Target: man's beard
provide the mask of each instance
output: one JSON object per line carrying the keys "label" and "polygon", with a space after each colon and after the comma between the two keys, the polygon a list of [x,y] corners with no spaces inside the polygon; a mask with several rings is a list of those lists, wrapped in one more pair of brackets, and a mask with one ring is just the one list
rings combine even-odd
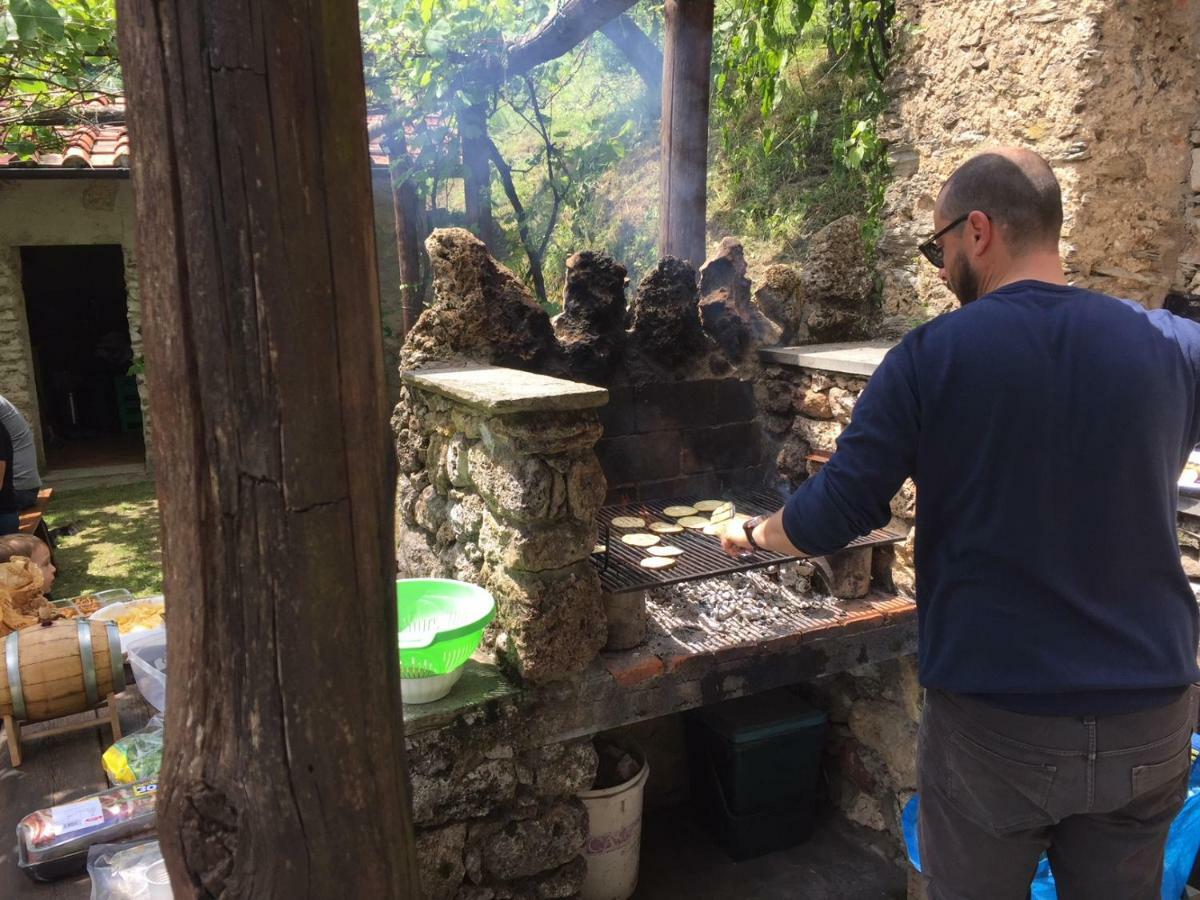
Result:
{"label": "man's beard", "polygon": [[969,266],[965,258],[960,255],[955,261],[948,281],[950,288],[959,300],[961,305],[965,306],[979,298],[979,279],[977,275]]}

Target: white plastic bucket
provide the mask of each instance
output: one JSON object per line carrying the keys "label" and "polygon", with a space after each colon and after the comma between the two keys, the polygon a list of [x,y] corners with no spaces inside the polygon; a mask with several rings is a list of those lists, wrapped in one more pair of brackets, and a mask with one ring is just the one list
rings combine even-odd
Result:
{"label": "white plastic bucket", "polygon": [[640,751],[633,749],[634,756],[642,761],[641,769],[632,779],[614,787],[583,792],[578,794],[589,814],[588,836],[583,852],[587,865],[587,872],[580,894],[581,900],[628,900],[634,893],[638,880],[644,787],[649,774],[649,767]]}

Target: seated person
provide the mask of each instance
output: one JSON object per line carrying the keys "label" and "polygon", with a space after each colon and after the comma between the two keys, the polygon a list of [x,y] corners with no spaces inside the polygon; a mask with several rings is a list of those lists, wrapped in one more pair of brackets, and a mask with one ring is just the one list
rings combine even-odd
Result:
{"label": "seated person", "polygon": [[4,563],[17,556],[27,557],[40,568],[43,576],[41,591],[48,596],[54,583],[56,568],[52,562],[50,548],[40,539],[31,535],[21,534],[10,534],[0,537],[0,563]]}
{"label": "seated person", "polygon": [[12,443],[8,433],[4,428],[0,426],[0,535],[19,532],[19,513],[13,483],[13,452]]}
{"label": "seated person", "polygon": [[42,485],[37,465],[36,447],[32,431],[27,421],[12,403],[4,397],[0,395],[0,424],[8,433],[13,446],[13,484],[18,510],[24,510],[34,506],[37,500],[38,492]]}

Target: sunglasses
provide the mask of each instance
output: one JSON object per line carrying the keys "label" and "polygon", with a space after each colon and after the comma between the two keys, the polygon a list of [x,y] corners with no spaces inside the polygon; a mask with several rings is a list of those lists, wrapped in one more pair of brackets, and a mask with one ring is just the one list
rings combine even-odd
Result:
{"label": "sunglasses", "polygon": [[932,264],[939,269],[944,268],[944,259],[943,248],[936,243],[941,237],[959,225],[966,221],[970,214],[970,211],[960,216],[918,246],[919,252]]}

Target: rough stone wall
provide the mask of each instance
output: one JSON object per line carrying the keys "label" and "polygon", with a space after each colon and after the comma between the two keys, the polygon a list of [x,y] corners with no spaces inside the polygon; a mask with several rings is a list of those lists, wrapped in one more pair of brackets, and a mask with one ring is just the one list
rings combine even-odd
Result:
{"label": "rough stone wall", "polygon": [[581,670],[597,655],[608,634],[598,578],[589,558],[595,542],[595,516],[605,495],[605,479],[593,449],[600,436],[600,423],[592,410],[522,412],[505,415],[490,414],[409,385],[404,387],[393,419],[400,473],[396,498],[397,562],[403,577],[450,577],[487,586],[498,600],[496,649],[502,661],[528,681],[554,680]]}
{"label": "rough stone wall", "polygon": [[[132,357],[135,362],[144,358],[144,347],[142,333],[142,318],[140,288],[137,272],[137,264],[133,247],[127,245],[122,247],[128,323],[131,340]],[[153,453],[151,420],[149,413],[149,400],[146,376],[144,371],[136,375],[136,379],[142,416],[142,431],[145,450],[145,462],[148,473],[153,471]]]}
{"label": "rough stone wall", "polygon": [[587,869],[581,852],[587,837],[587,813],[576,794],[593,786],[598,760],[590,739],[522,750],[517,737],[505,736],[505,729],[464,720],[455,726],[416,735],[407,741],[422,900],[535,900],[576,897]]}
{"label": "rough stone wall", "polygon": [[916,656],[907,656],[877,664],[868,665],[822,680],[804,689],[817,704],[828,711],[830,727],[826,745],[826,766],[834,805],[850,820],[880,834],[880,848],[899,861],[905,855],[900,819],[901,810],[916,791],[916,742],[924,695],[918,681]]}
{"label": "rough stone wall", "polygon": [[20,254],[17,248],[0,246],[0,393],[13,403],[35,430],[35,439],[40,449],[40,419],[37,402],[21,278]]}
{"label": "rough stone wall", "polygon": [[1190,132],[1189,143],[1191,147],[1190,168],[1186,198],[1186,236],[1184,249],[1179,257],[1175,278],[1172,287],[1173,291],[1194,296],[1200,295],[1200,118]]}
{"label": "rough stone wall", "polygon": [[[766,366],[761,374],[756,387],[763,428],[775,452],[775,464],[779,475],[794,489],[818,468],[806,458],[814,452],[830,453],[836,450],[837,438],[850,420],[853,409],[868,380],[863,377],[822,372],[786,366]],[[897,586],[912,593],[913,585],[913,552],[915,512],[915,486],[907,480],[891,503],[892,521],[886,526],[889,530],[906,535],[905,541],[897,546],[893,574]]]}
{"label": "rough stone wall", "polygon": [[992,0],[900,0],[896,8],[902,34],[898,56],[887,86],[893,100],[883,128],[894,173],[885,206],[885,234],[880,247],[885,313],[920,321],[957,304],[915,248],[931,231],[933,207],[941,185],[959,163],[991,146],[1014,143],[1040,152],[1053,165],[1064,191],[1065,222],[1062,248],[1070,281],[1157,307],[1174,280],[1187,234],[1188,181],[1192,154],[1188,137],[1200,111],[1200,62],[1197,55],[1200,14],[1194,4],[1162,0],[1126,4],[1112,0],[1042,0],[1021,4]]}

